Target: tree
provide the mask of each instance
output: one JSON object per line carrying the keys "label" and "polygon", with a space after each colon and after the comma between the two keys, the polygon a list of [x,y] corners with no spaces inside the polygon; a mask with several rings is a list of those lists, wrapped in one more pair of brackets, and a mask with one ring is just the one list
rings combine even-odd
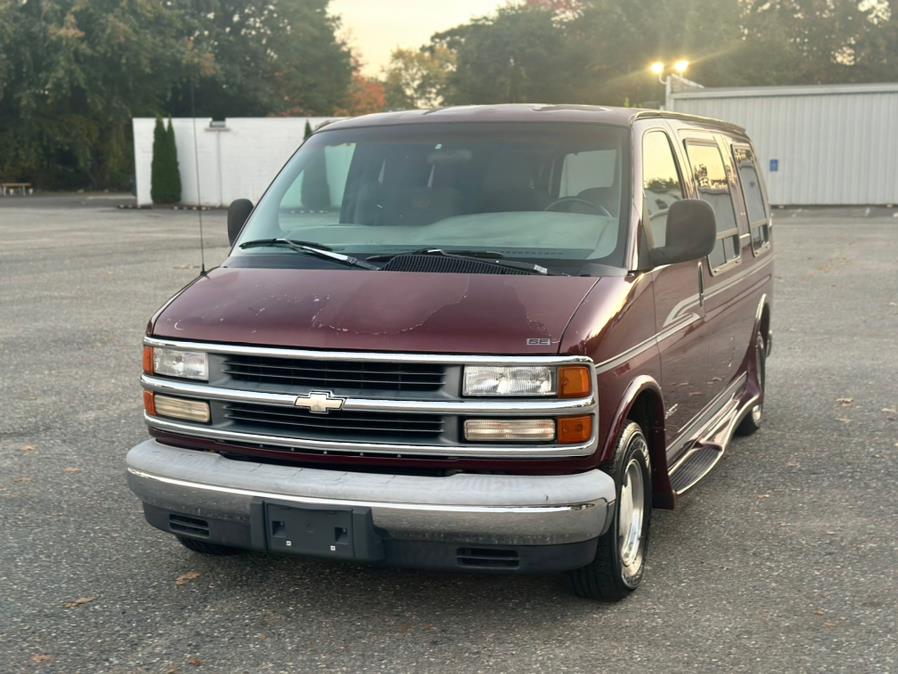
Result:
{"label": "tree", "polygon": [[171,118],[169,118],[166,133],[166,158],[168,165],[166,168],[168,176],[170,193],[167,196],[171,197],[171,203],[180,203],[181,197],[182,187],[175,134]]}
{"label": "tree", "polygon": [[336,116],[354,116],[380,112],[386,108],[385,88],[383,83],[375,78],[367,77],[357,72],[353,77],[348,94],[348,107],[337,109]]}
{"label": "tree", "polygon": [[[451,56],[449,71],[435,94],[451,103],[481,103],[526,101],[613,104],[659,101],[664,91],[646,69],[651,60],[670,62],[684,57],[692,61],[688,77],[708,86],[727,86],[845,82],[894,81],[898,72],[898,0],[626,0],[525,0],[495,13],[433,36],[427,49],[445,48]],[[410,100],[413,87],[392,84],[412,68],[397,61],[397,74],[387,74],[388,103]]]}
{"label": "tree", "polygon": [[385,71],[385,90],[386,106],[390,109],[424,109],[440,107],[443,103],[443,95],[447,88],[448,79],[455,68],[455,52],[440,43],[416,50],[408,49],[397,49],[392,52],[390,62]]}
{"label": "tree", "polygon": [[[340,25],[339,19],[328,13],[329,0],[203,0],[202,6],[191,13],[192,35],[197,53],[211,55],[210,70],[198,80],[196,88],[197,113],[214,117],[279,115],[316,116],[332,115],[338,107],[345,106],[353,72],[350,48],[337,35]],[[189,115],[189,79],[183,78],[171,102],[171,109],[176,114]]]}
{"label": "tree", "polygon": [[304,140],[307,140],[309,137],[313,135],[313,131],[311,127],[310,123],[307,119],[305,123],[304,134]]}
{"label": "tree", "polygon": [[181,186],[173,126],[170,119],[166,129],[161,118],[157,116],[154,131],[153,154],[151,164],[151,197],[153,202],[157,204],[168,204],[179,203],[181,196]]}
{"label": "tree", "polygon": [[432,43],[434,49],[441,47],[455,53],[455,67],[447,76],[442,96],[448,103],[457,104],[535,101],[554,102],[569,100],[576,75],[575,51],[565,38],[564,31],[556,25],[554,12],[540,7],[508,6],[493,15],[433,36]]}
{"label": "tree", "polygon": [[43,188],[97,187],[128,188],[133,171],[131,117],[162,114],[191,115],[190,84],[195,83],[197,113],[218,117],[244,115],[292,114],[329,115],[347,104],[352,72],[350,49],[336,35],[340,21],[328,13],[329,0],[193,0],[185,2],[102,0],[0,0],[0,175],[26,179]]}
{"label": "tree", "polygon": [[127,187],[132,170],[131,113],[152,114],[159,111],[171,88],[170,74],[177,73],[183,51],[179,38],[182,28],[176,14],[161,3],[124,3],[117,0],[96,0],[72,3],[64,0],[25,0],[0,3],[0,31],[3,35],[0,68],[0,174],[21,176],[42,187]]}
{"label": "tree", "polygon": [[154,127],[152,153],[151,166],[151,198],[154,203],[163,203],[166,192],[165,168],[166,164],[165,156],[167,149],[167,136],[163,122],[161,117],[157,116]]}

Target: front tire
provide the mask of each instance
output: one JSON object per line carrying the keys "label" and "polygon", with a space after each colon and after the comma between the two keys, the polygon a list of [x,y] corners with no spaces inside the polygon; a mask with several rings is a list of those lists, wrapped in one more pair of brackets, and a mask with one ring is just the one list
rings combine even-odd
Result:
{"label": "front tire", "polygon": [[595,559],[586,566],[569,572],[568,576],[573,592],[581,597],[609,601],[621,600],[637,588],[643,577],[648,542],[652,501],[651,468],[648,445],[641,427],[636,422],[629,422],[621,434],[612,463],[607,469],[616,482],[616,499],[612,523],[608,530],[599,540]]}

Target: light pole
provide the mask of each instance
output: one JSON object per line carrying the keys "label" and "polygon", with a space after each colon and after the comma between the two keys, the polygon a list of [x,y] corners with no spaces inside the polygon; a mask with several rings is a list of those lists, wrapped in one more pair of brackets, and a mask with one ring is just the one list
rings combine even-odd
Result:
{"label": "light pole", "polygon": [[672,76],[687,82],[683,77],[690,64],[688,60],[684,59],[679,59],[669,66],[661,61],[653,62],[649,67],[650,72],[657,76],[659,83],[665,87],[664,109],[669,109],[671,93],[672,93],[671,82]]}

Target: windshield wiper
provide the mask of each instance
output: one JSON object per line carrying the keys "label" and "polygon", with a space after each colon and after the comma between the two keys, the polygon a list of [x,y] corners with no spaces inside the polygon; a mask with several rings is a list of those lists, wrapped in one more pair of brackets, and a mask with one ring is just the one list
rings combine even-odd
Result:
{"label": "windshield wiper", "polygon": [[404,251],[396,254],[372,256],[366,259],[388,259],[401,255],[428,255],[459,259],[479,262],[498,267],[522,270],[533,274],[548,275],[558,275],[551,272],[546,267],[532,263],[505,259],[501,253],[485,250],[456,250],[448,251],[438,248],[426,248],[409,251]]}
{"label": "windshield wiper", "polygon": [[269,238],[248,241],[238,245],[242,249],[264,246],[283,246],[300,253],[308,254],[321,258],[331,260],[349,266],[353,266],[371,270],[381,270],[378,266],[351,256],[336,252],[324,245],[312,242],[283,238]]}

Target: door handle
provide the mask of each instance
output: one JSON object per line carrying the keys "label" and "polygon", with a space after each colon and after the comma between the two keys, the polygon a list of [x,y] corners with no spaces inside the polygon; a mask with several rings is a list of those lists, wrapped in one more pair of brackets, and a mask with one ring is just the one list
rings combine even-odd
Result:
{"label": "door handle", "polygon": [[699,299],[699,303],[700,307],[703,307],[704,301],[704,290],[703,267],[703,263],[700,261],[697,266],[698,276]]}

